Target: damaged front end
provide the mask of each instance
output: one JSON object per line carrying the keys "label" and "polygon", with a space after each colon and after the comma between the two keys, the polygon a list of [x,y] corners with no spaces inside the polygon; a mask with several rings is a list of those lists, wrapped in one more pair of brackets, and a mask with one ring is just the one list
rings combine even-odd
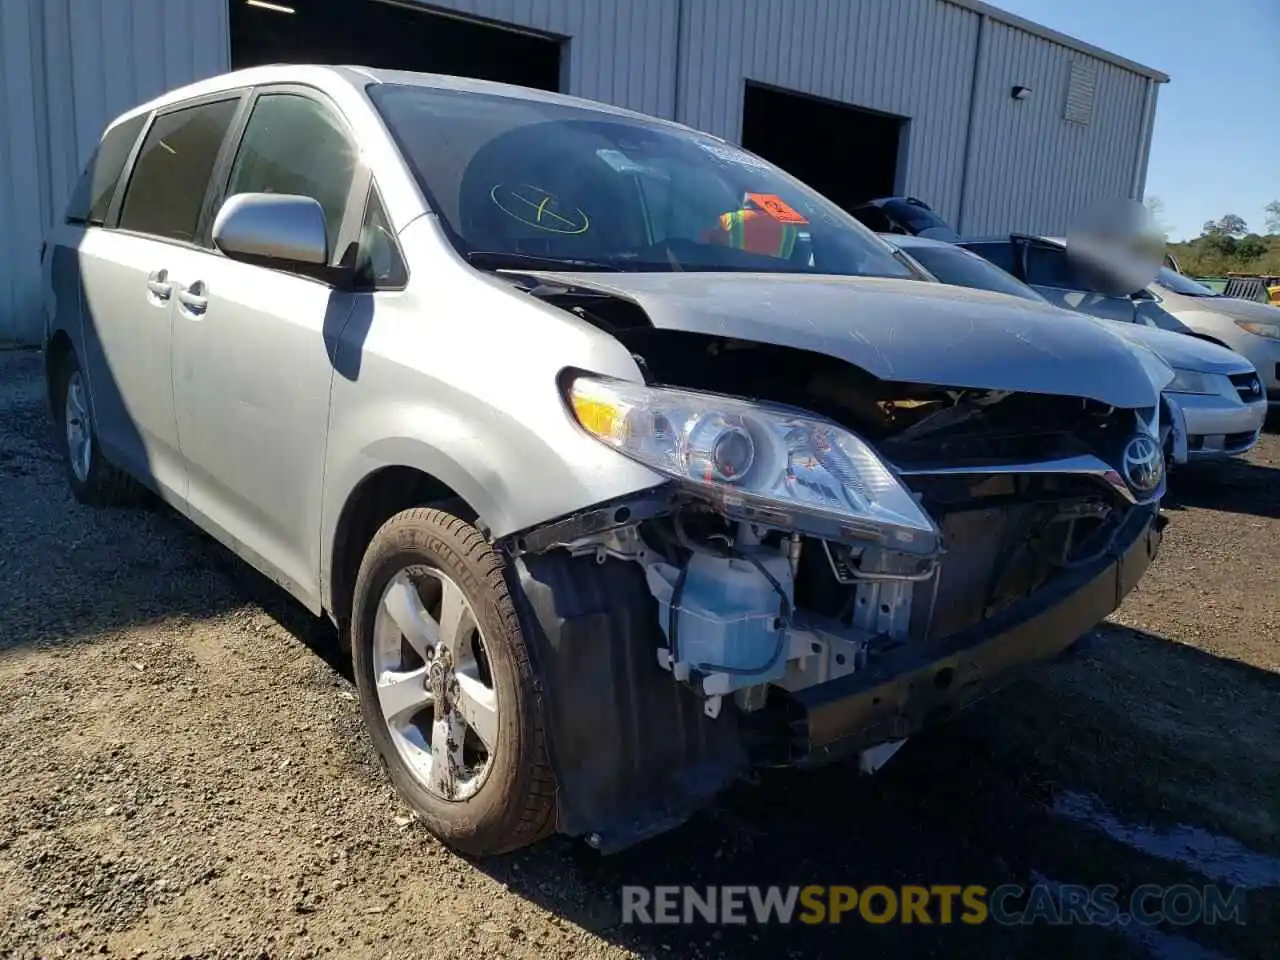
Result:
{"label": "damaged front end", "polygon": [[[812,764],[856,756],[863,770],[873,771],[911,734],[989,691],[1020,664],[1055,657],[1117,606],[1155,556],[1162,524],[1157,506],[1164,487],[1159,408],[1116,407],[1090,398],[889,382],[829,357],[785,347],[648,329],[629,339],[649,383],[639,385],[567,370],[561,387],[575,419],[596,439],[670,477],[670,482],[637,498],[601,505],[509,540],[549,727],[549,746],[559,782],[559,827],[610,851],[678,824],[728,782],[755,766]],[[737,400],[745,382],[760,401]]]}

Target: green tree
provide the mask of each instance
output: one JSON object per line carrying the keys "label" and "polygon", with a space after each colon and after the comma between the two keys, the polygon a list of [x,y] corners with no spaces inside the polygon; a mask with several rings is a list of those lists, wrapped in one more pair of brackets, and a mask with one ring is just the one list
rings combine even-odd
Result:
{"label": "green tree", "polygon": [[1268,244],[1262,237],[1251,232],[1237,242],[1234,253],[1234,258],[1242,264],[1246,264],[1262,257],[1268,253]]}
{"label": "green tree", "polygon": [[1202,236],[1209,236],[1218,235],[1226,237],[1239,237],[1244,235],[1248,232],[1247,223],[1243,218],[1233,213],[1228,213],[1216,221],[1212,220],[1206,221],[1202,229]]}

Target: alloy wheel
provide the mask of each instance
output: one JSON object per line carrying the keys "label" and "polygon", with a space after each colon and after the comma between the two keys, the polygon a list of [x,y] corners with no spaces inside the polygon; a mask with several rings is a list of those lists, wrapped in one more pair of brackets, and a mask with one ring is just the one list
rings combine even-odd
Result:
{"label": "alloy wheel", "polygon": [[87,481],[91,466],[92,438],[84,380],[80,370],[73,370],[67,380],[64,409],[65,428],[70,464],[75,478],[82,483]]}
{"label": "alloy wheel", "polygon": [[450,802],[468,800],[481,788],[491,768],[498,734],[499,704],[485,641],[473,610],[458,584],[439,570],[422,565],[405,568],[392,577],[382,595],[375,619],[373,641],[374,680],[382,715],[397,752],[417,781],[431,793]]}

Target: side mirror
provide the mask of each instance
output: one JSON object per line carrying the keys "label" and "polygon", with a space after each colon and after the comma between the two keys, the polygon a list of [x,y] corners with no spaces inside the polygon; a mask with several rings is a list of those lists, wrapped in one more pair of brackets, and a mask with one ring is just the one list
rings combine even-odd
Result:
{"label": "side mirror", "polygon": [[247,193],[233,196],[225,201],[213,223],[212,240],[221,252],[232,258],[312,267],[325,265],[329,260],[325,216],[319,203],[311,197],[277,194]]}

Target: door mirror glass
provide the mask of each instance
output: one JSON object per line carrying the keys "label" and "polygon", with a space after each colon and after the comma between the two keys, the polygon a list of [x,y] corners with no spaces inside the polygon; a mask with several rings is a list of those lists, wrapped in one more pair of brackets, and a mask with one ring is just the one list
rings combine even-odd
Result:
{"label": "door mirror glass", "polygon": [[228,257],[283,266],[293,265],[322,266],[328,262],[328,247],[325,216],[321,205],[313,198],[295,195],[247,193],[229,197],[221,208],[213,226],[212,239],[217,248]]}

